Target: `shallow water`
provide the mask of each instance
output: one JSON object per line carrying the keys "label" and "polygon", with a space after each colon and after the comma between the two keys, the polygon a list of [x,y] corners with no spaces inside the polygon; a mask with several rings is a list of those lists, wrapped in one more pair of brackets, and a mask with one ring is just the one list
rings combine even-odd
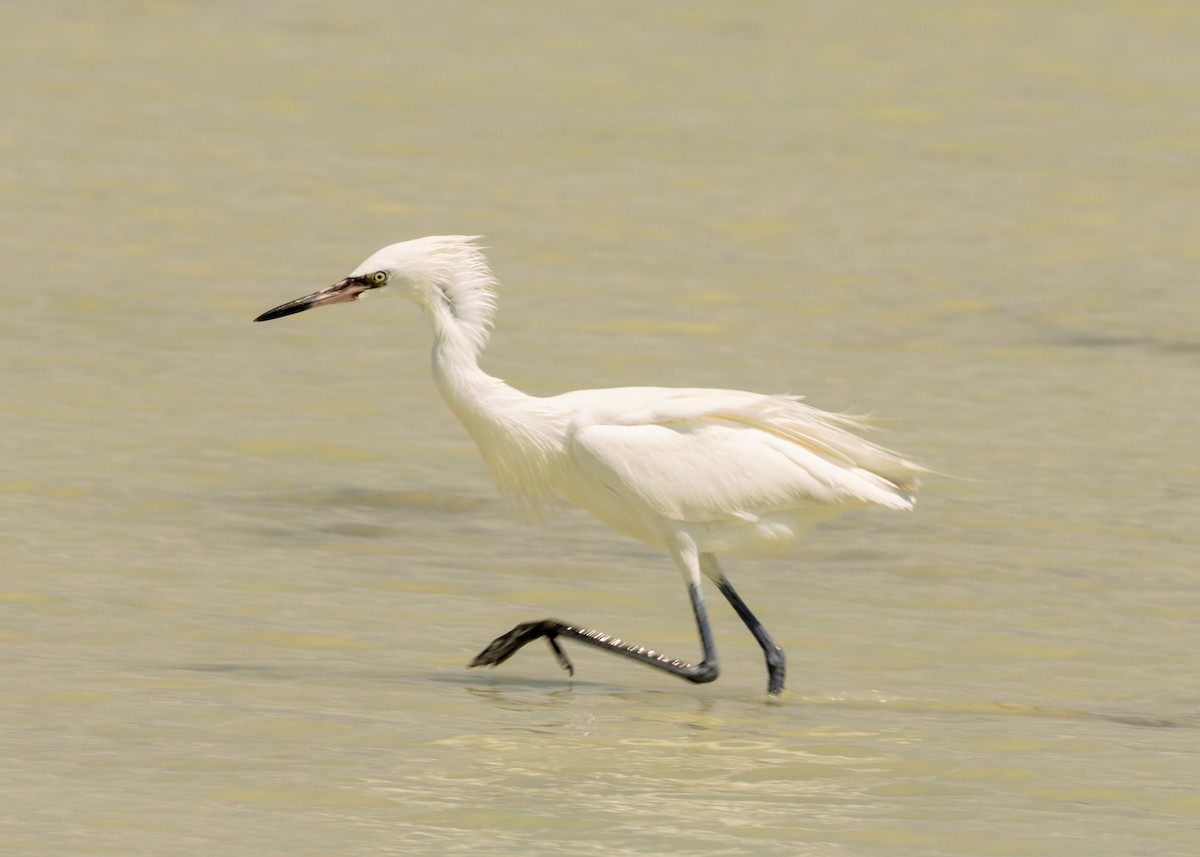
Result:
{"label": "shallow water", "polygon": [[[9,268],[0,302],[5,373],[0,591],[3,713],[0,848],[23,854],[523,854],[1190,855],[1200,834],[1197,522],[1197,165],[1200,13],[1187,4],[656,4],[613,3],[577,9],[533,1],[505,5],[109,4],[93,12],[47,3],[0,15],[5,119],[0,135],[0,246]],[[858,513],[825,525],[793,558],[729,558],[731,576],[790,654],[789,693],[769,703],[760,654],[731,611],[713,603],[722,679],[700,688],[576,647],[573,682],[538,645],[493,672],[462,669],[483,644],[516,621],[556,614],[688,658],[696,647],[685,595],[670,561],[573,512],[541,525],[514,524],[468,438],[438,400],[427,373],[428,331],[412,306],[382,301],[250,326],[254,314],[335,280],[383,243],[438,232],[486,234],[505,293],[487,369],[534,393],[634,383],[803,392],[819,407],[878,415],[885,441],[935,466],[915,514]]]}

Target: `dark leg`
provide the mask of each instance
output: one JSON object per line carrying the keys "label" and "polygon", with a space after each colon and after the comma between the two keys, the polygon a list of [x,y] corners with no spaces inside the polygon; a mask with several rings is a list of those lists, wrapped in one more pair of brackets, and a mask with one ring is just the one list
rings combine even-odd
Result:
{"label": "dark leg", "polygon": [[576,627],[553,619],[547,619],[521,624],[491,642],[468,666],[495,666],[505,661],[527,644],[541,637],[547,639],[560,665],[573,675],[573,666],[558,642],[557,637],[569,637],[662,670],[695,683],[711,682],[719,676],[718,662],[699,584],[689,584],[688,589],[699,632],[703,656],[699,664],[693,665],[590,629]]}
{"label": "dark leg", "polygon": [[700,557],[701,568],[716,584],[718,588],[751,632],[763,650],[769,677],[768,694],[777,695],[783,690],[785,674],[785,652],[774,640],[732,587],[717,563],[715,556],[707,553]]}

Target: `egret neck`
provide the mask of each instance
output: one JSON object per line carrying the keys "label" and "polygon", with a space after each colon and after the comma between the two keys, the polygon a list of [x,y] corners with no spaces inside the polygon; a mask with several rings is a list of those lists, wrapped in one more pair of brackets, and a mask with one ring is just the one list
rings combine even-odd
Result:
{"label": "egret neck", "polygon": [[413,292],[433,327],[432,375],[445,402],[475,441],[505,494],[526,516],[535,517],[546,507],[556,504],[555,475],[561,468],[568,414],[556,414],[545,399],[529,395],[484,371],[478,361],[488,340],[495,311],[493,281],[485,266],[467,265],[457,270],[458,277],[448,282],[434,282],[432,289]]}

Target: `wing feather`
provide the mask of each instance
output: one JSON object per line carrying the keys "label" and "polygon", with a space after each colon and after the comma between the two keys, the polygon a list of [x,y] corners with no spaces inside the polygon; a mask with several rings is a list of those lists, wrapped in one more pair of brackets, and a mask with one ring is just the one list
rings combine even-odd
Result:
{"label": "wing feather", "polygon": [[664,390],[658,397],[647,396],[643,407],[602,416],[603,421],[580,425],[571,435],[572,452],[580,464],[628,503],[673,520],[696,521],[728,516],[752,519],[763,514],[808,506],[874,503],[898,509],[910,509],[921,467],[848,431],[860,425],[853,418],[822,412],[791,397],[711,390]]}

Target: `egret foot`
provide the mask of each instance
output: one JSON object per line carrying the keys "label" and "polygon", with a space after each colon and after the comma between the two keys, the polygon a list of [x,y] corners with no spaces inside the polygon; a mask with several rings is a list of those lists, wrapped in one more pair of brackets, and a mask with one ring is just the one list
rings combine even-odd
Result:
{"label": "egret foot", "polygon": [[483,666],[496,666],[505,661],[530,642],[544,636],[547,640],[559,663],[570,675],[574,676],[574,667],[556,639],[560,632],[569,627],[557,620],[547,619],[518,625],[508,632],[496,638],[478,655],[473,659],[468,668]]}
{"label": "egret foot", "polygon": [[719,669],[706,619],[702,622],[702,637],[707,655],[699,664],[693,665],[643,647],[628,643],[604,633],[590,629],[576,627],[554,619],[546,619],[521,624],[493,640],[467,667],[495,666],[505,661],[526,645],[540,637],[546,638],[560,665],[573,676],[574,668],[558,641],[559,636],[569,637],[667,672],[694,683],[705,683],[713,681],[719,676]]}

